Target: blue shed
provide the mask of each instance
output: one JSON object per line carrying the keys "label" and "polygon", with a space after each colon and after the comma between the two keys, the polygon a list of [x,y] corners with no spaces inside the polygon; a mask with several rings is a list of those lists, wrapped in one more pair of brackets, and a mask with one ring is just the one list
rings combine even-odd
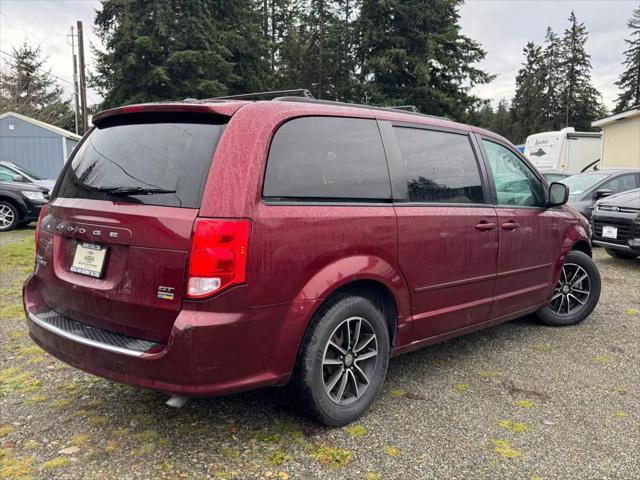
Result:
{"label": "blue shed", "polygon": [[0,160],[11,162],[37,174],[41,177],[53,179],[57,177],[67,159],[81,138],[80,136],[59,127],[13,112],[7,112],[0,115]]}

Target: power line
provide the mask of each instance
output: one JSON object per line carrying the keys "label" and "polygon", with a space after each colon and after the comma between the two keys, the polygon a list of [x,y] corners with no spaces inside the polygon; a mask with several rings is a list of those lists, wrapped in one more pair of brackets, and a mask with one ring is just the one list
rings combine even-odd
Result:
{"label": "power line", "polygon": [[0,16],[5,18],[31,36],[39,40],[46,45],[52,50],[62,54],[61,47],[57,46],[53,46],[46,41],[43,37],[36,35],[32,32],[20,24],[4,13],[0,12]]}

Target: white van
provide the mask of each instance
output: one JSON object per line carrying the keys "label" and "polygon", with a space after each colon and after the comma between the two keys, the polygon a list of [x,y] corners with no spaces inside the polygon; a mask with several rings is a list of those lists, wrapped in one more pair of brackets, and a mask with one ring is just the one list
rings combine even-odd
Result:
{"label": "white van", "polygon": [[525,144],[524,155],[543,173],[557,173],[574,174],[593,169],[597,166],[601,158],[602,146],[602,132],[576,132],[572,126],[558,131],[535,134],[528,137]]}

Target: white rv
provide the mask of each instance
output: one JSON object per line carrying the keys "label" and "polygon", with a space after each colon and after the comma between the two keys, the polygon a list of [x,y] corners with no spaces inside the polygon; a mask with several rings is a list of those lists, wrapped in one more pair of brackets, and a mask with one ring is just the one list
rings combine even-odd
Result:
{"label": "white rv", "polygon": [[535,134],[528,137],[525,144],[524,154],[536,167],[540,171],[544,173],[557,173],[574,174],[594,169],[600,160],[602,151],[602,132],[575,132],[574,128],[569,127],[558,131]]}

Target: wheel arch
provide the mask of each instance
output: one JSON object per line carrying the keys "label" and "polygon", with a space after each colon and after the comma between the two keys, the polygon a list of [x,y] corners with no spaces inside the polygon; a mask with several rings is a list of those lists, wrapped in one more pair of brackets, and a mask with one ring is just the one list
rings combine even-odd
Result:
{"label": "wheel arch", "polygon": [[582,239],[580,240],[579,240],[573,244],[571,250],[575,250],[580,251],[584,253],[590,257],[592,257],[592,250],[591,246],[589,242],[583,239]]}
{"label": "wheel arch", "polygon": [[10,194],[6,192],[2,192],[0,195],[0,201],[3,201],[9,203],[14,206],[17,210],[20,217],[18,220],[19,222],[23,216],[24,217],[27,211],[26,205],[24,203],[19,197]]}

